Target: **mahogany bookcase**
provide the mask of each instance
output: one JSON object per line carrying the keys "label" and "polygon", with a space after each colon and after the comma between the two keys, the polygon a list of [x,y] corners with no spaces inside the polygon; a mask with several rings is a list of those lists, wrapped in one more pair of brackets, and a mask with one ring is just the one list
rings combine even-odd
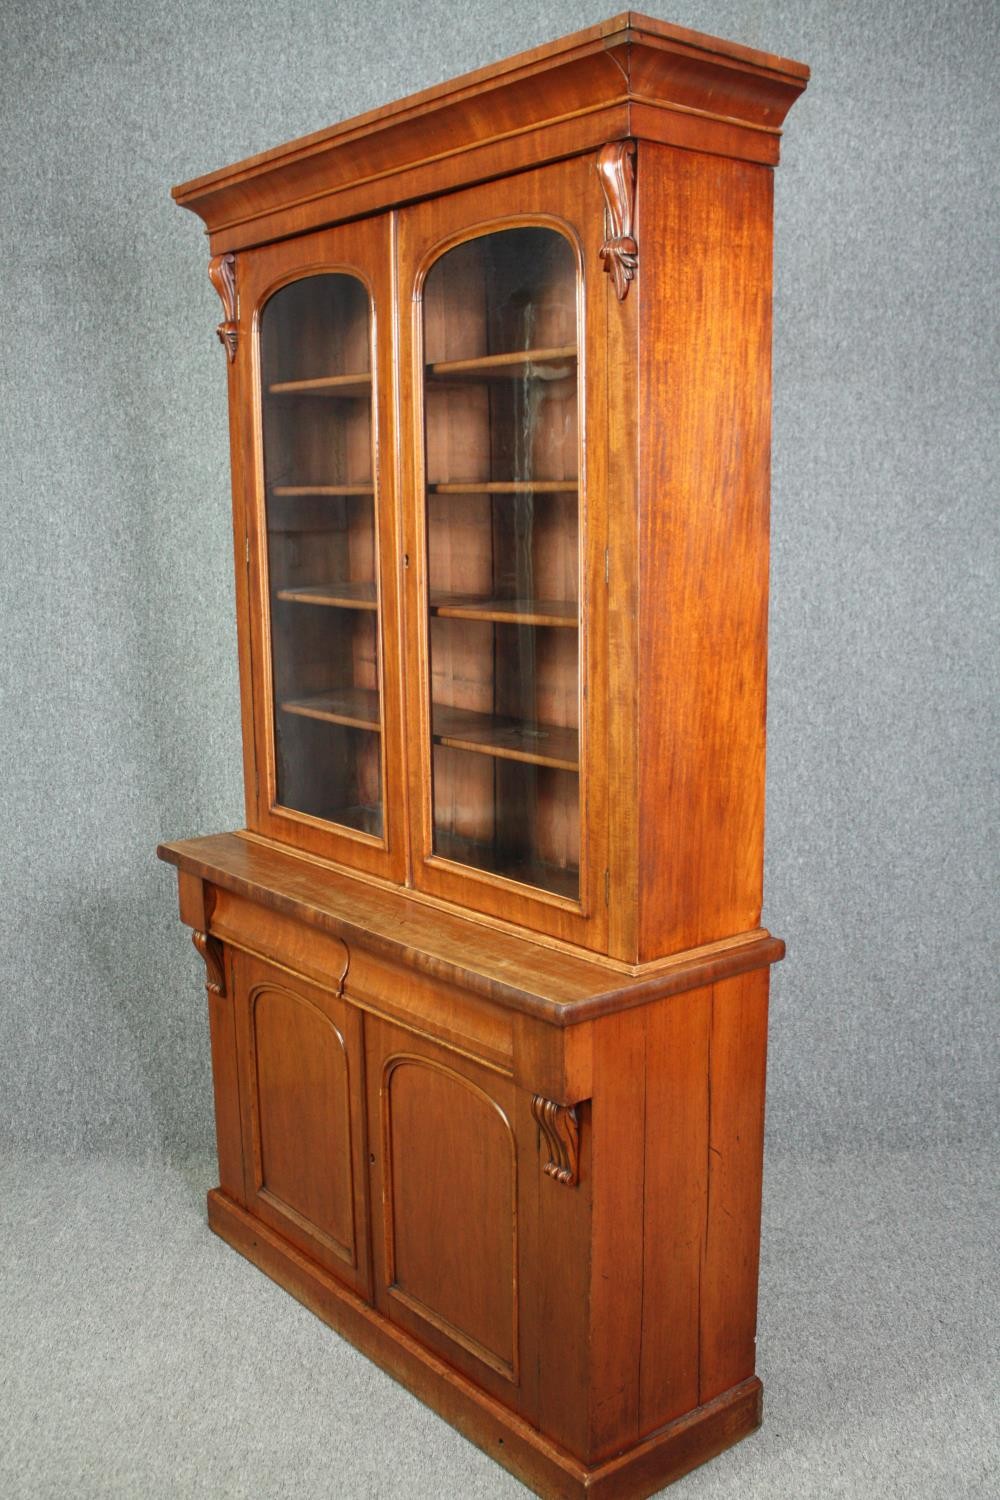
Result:
{"label": "mahogany bookcase", "polygon": [[761,925],[769,499],[772,183],[782,120],[809,77],[803,65],[629,14],[180,186],[173,196],[206,222],[228,372],[247,828],[160,847],[178,871],[181,913],[206,964],[219,1162],[208,1218],[217,1232],[543,1496],[644,1496],[755,1428],[761,1415],[755,1336],[769,967],[784,949]]}

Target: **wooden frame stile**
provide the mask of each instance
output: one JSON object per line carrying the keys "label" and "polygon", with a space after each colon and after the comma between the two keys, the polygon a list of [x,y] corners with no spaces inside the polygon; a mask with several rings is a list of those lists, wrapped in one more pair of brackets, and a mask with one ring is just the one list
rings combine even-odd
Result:
{"label": "wooden frame stile", "polygon": [[219,1188],[245,1208],[245,1166],[241,1114],[233,974],[233,952],[209,933],[214,903],[214,889],[188,874],[181,874],[179,880],[179,902],[182,920],[196,923],[191,932],[193,945],[205,964],[205,984],[211,1051],[216,1139],[219,1170]]}
{"label": "wooden frame stile", "polygon": [[402,451],[406,440],[403,397],[405,379],[401,354],[401,327],[405,303],[400,290],[399,211],[394,208],[388,215],[390,248],[389,284],[391,296],[391,313],[388,330],[391,343],[391,380],[382,387],[391,407],[391,458],[394,504],[393,511],[394,536],[391,569],[395,608],[395,649],[397,666],[393,709],[400,727],[400,756],[397,764],[396,797],[402,844],[401,873],[394,878],[412,888],[413,869],[410,758],[403,748],[409,733],[408,702],[408,676],[404,666],[408,646],[406,572],[407,521],[405,507],[405,471]]}
{"label": "wooden frame stile", "polygon": [[257,814],[259,774],[257,754],[253,663],[251,645],[251,567],[250,514],[253,508],[248,505],[247,478],[253,471],[252,425],[248,420],[253,390],[252,338],[247,337],[247,326],[242,314],[241,284],[248,257],[231,253],[213,256],[209,263],[209,277],[222,302],[223,320],[214,331],[226,352],[235,594],[241,715],[241,731],[245,816],[248,827],[253,827]]}
{"label": "wooden frame stile", "polygon": [[[248,561],[247,608],[241,622],[246,630],[251,674],[251,739],[255,746],[255,802],[247,808],[250,832],[277,839],[311,854],[397,882],[405,880],[406,860],[401,729],[398,702],[392,687],[400,678],[394,450],[397,443],[393,385],[392,282],[388,215],[360,225],[343,226],[258,250],[241,258],[245,267],[244,309],[252,334],[244,364],[243,410],[253,416],[244,423],[243,485]],[[382,715],[381,784],[385,822],[382,839],[275,803],[275,741],[265,492],[260,334],[262,312],[275,293],[310,276],[337,274],[355,277],[364,287],[371,304],[371,359],[375,397],[372,409],[372,461],[377,501],[375,509],[379,697]]]}
{"label": "wooden frame stile", "polygon": [[[418,891],[520,925],[554,939],[601,951],[607,936],[607,635],[605,574],[607,469],[603,441],[588,441],[587,432],[602,432],[606,420],[608,371],[603,338],[607,279],[602,274],[599,253],[604,227],[602,199],[592,157],[580,156],[500,182],[415,206],[400,212],[399,280],[402,315],[400,345],[402,495],[407,655],[413,668],[404,687],[410,756],[409,813],[413,884]],[[422,289],[429,270],[444,254],[462,244],[497,231],[533,226],[548,227],[566,237],[578,261],[577,324],[579,332],[580,572],[580,899],[575,901],[447,860],[433,852],[429,715],[428,590],[424,512]]]}
{"label": "wooden frame stile", "polygon": [[[638,734],[641,686],[638,671],[638,627],[640,598],[638,494],[638,355],[643,289],[643,280],[636,151],[630,182],[633,201],[628,205],[633,239],[639,247],[637,265],[622,297],[616,296],[610,264],[605,260],[606,346],[608,371],[604,451],[607,504],[605,574],[607,586],[607,673],[609,702],[620,706],[620,711],[609,713],[607,746],[609,830],[608,845],[608,955],[632,966],[638,962],[639,805],[635,794],[638,781]],[[607,154],[636,145],[628,140],[611,142],[600,152],[594,167]],[[615,227],[610,204],[605,204],[608,245]]]}

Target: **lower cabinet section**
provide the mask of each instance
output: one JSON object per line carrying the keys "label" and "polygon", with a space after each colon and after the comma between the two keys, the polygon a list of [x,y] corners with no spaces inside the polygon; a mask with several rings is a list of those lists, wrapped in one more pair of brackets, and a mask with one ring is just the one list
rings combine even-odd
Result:
{"label": "lower cabinet section", "polygon": [[760,1420],[754,1357],[768,973],[765,967],[598,1019],[588,1031],[518,1020],[509,1065],[452,1039],[476,1029],[450,989],[423,978],[421,1030],[406,968],[358,960],[358,991],[351,990],[351,955],[334,946],[328,986],[315,953],[309,977],[212,936],[195,935],[208,972],[221,1186],[210,1198],[211,1223],[221,1234],[546,1496],[640,1497],[737,1439]]}

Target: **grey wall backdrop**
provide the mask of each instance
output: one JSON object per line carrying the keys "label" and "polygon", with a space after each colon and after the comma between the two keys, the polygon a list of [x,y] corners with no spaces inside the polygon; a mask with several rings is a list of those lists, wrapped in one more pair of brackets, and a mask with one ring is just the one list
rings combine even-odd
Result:
{"label": "grey wall backdrop", "polygon": [[[219,316],[198,221],[171,205],[170,184],[605,17],[612,3],[365,3],[89,0],[8,0],[3,9],[0,485],[3,493],[2,925],[0,1129],[7,1144],[92,1151],[201,1153],[212,1140],[202,969],[175,917],[174,876],[152,858],[156,840],[238,826],[242,820],[223,355],[212,332]],[[995,864],[995,657],[984,645],[996,622],[996,310],[997,8],[990,0],[806,0],[672,0],[666,18],[809,61],[814,82],[790,115],[778,177],[773,589],[766,922],[789,942],[773,1008],[769,1125],[772,1149],[963,1141],[995,1116]]]}

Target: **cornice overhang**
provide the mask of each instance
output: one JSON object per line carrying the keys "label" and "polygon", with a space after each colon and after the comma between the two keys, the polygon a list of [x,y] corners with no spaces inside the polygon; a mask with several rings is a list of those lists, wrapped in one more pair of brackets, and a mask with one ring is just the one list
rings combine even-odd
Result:
{"label": "cornice overhang", "polygon": [[628,12],[584,30],[174,187],[173,198],[203,219],[216,255],[354,218],[596,148],[609,141],[633,137],[772,166],[777,163],[782,121],[809,79],[805,65]]}

